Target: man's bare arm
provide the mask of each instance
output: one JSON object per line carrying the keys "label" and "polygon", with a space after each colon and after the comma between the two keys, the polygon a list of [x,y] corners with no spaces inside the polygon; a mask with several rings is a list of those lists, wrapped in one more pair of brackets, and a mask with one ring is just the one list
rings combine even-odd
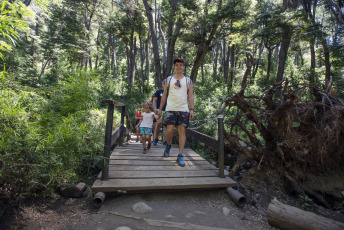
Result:
{"label": "man's bare arm", "polygon": [[192,120],[194,116],[194,101],[193,88],[193,84],[191,80],[190,85],[188,91],[188,96],[190,108],[190,120]]}
{"label": "man's bare arm", "polygon": [[160,119],[161,113],[161,112],[166,102],[167,98],[167,84],[165,80],[162,84],[163,88],[163,93],[160,104],[159,113],[158,115]]}

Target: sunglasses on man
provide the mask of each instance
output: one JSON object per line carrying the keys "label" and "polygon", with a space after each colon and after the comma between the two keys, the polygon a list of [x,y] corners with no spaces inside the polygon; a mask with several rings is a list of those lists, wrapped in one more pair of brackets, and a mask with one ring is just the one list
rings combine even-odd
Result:
{"label": "sunglasses on man", "polygon": [[179,86],[177,87],[181,88],[181,85],[180,80],[177,80],[175,84],[175,86]]}

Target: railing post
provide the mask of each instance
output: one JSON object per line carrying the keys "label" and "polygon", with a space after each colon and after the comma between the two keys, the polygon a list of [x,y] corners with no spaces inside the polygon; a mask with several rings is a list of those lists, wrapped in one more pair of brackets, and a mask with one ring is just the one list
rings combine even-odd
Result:
{"label": "railing post", "polygon": [[103,156],[105,164],[102,171],[102,175],[101,179],[104,180],[108,180],[109,170],[110,155],[111,147],[112,130],[113,122],[114,104],[108,103],[107,118],[106,122],[105,139],[104,154]]}
{"label": "railing post", "polygon": [[125,106],[122,106],[121,109],[121,124],[124,124],[125,108]]}
{"label": "railing post", "polygon": [[119,141],[119,145],[122,146],[124,141],[124,135],[123,135],[125,130],[124,125],[125,110],[125,106],[122,106],[121,109],[121,119],[120,123],[122,127],[121,126],[121,131]]}
{"label": "railing post", "polygon": [[126,121],[126,127],[129,131],[128,130],[127,141],[131,140],[130,139],[131,128],[130,125],[130,119],[128,113],[128,109],[126,105],[125,107],[125,115],[127,120]]}
{"label": "railing post", "polygon": [[225,177],[224,174],[224,122],[223,124],[224,116],[222,115],[218,115],[218,153],[218,160],[219,176],[220,178],[224,178]]}

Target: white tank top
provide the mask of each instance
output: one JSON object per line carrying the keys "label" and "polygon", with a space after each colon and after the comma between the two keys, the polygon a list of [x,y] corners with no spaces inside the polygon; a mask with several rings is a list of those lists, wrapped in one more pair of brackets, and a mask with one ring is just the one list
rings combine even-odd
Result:
{"label": "white tank top", "polygon": [[147,113],[145,112],[141,115],[143,116],[142,120],[142,124],[141,122],[140,127],[148,128],[152,128],[153,126],[153,116],[154,112]]}
{"label": "white tank top", "polygon": [[174,111],[185,112],[189,112],[188,103],[187,85],[186,78],[184,75],[183,78],[179,80],[180,84],[178,84],[177,79],[173,76],[171,79],[169,87],[169,91],[167,101],[166,111]]}

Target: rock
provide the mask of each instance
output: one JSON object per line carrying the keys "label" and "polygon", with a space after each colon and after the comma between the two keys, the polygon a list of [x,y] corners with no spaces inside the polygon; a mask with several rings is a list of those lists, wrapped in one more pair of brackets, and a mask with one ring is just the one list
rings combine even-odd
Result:
{"label": "rock", "polygon": [[240,213],[238,217],[242,220],[248,220],[248,218],[246,214],[244,213],[241,214]]}
{"label": "rock", "polygon": [[152,208],[143,202],[139,202],[139,203],[134,204],[131,209],[135,212],[138,213],[144,214],[150,212],[154,211],[153,210]]}
{"label": "rock", "polygon": [[131,228],[124,226],[122,226],[115,229],[116,230],[133,230]]}
{"label": "rock", "polygon": [[195,211],[196,214],[205,215],[206,215],[206,213],[201,211]]}
{"label": "rock", "polygon": [[190,219],[191,218],[195,217],[193,214],[189,213],[185,216]]}
{"label": "rock", "polygon": [[81,182],[77,184],[64,184],[60,185],[59,190],[60,190],[60,194],[64,197],[69,198],[78,198],[83,197],[84,192],[87,188],[87,185],[84,183]]}
{"label": "rock", "polygon": [[174,219],[175,217],[171,215],[166,215],[165,217],[169,219]]}
{"label": "rock", "polygon": [[229,216],[230,212],[230,209],[226,208],[228,207],[223,207],[222,210],[223,214],[227,216]]}

